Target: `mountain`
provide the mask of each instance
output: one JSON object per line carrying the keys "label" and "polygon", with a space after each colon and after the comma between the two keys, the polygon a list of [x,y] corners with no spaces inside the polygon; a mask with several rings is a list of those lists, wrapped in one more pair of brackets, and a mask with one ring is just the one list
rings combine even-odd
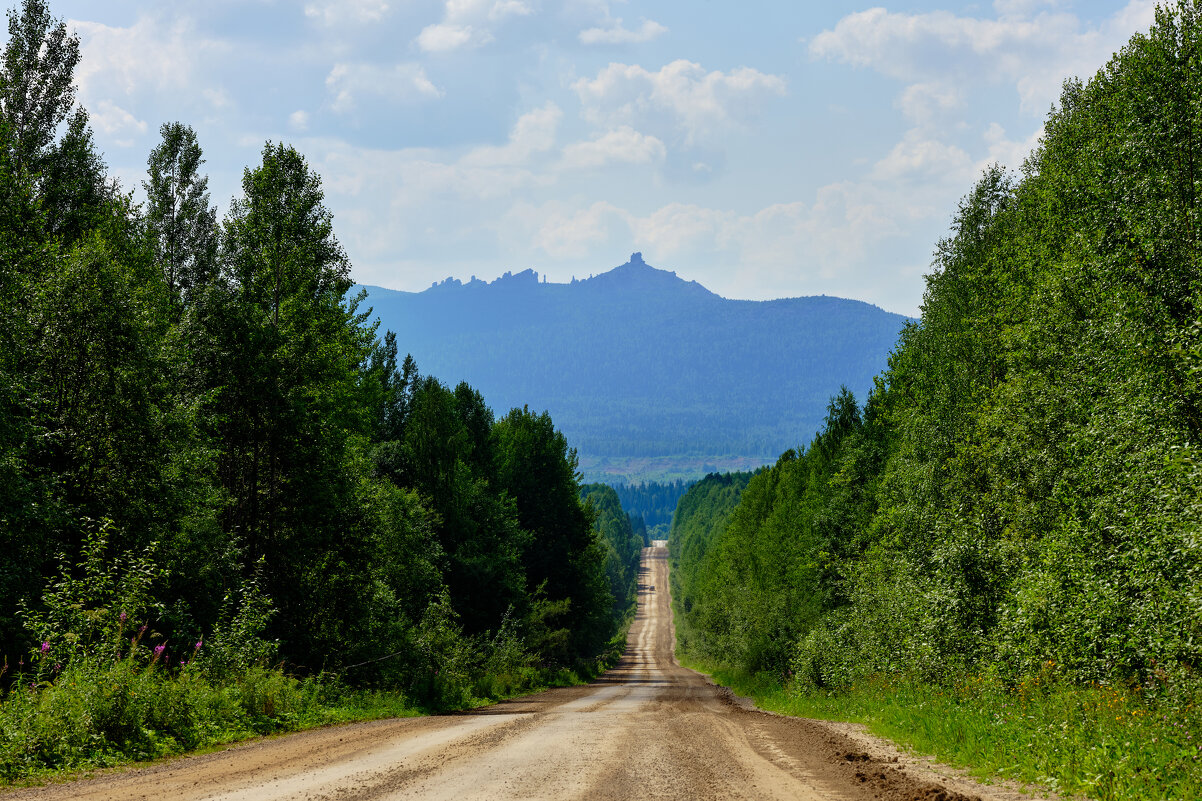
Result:
{"label": "mountain", "polygon": [[479,390],[499,414],[522,404],[548,412],[579,452],[586,479],[607,481],[697,477],[715,469],[746,469],[774,460],[782,450],[807,442],[821,425],[829,398],[846,384],[862,402],[907,318],[858,301],[822,296],[763,301],[727,300],[671,272],[651,267],[635,252],[627,263],[600,275],[566,284],[542,282],[533,270],[505,274],[494,281],[448,279],[418,293],[363,286],[383,329],[395,331],[401,351],[413,354],[423,374],[432,374],[452,385],[464,380]]}

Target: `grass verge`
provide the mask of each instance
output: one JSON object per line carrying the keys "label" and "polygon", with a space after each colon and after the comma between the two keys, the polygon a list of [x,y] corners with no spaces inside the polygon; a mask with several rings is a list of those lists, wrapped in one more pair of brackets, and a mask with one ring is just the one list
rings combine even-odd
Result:
{"label": "grass verge", "polygon": [[698,663],[686,658],[681,663],[705,673],[740,695],[753,698],[760,708],[788,715],[862,723],[873,733],[963,769],[982,779],[1002,778],[1040,785],[1060,793],[1110,801],[1122,799],[1193,799],[1202,797],[1202,718],[1191,701],[1148,703],[1140,693],[1107,686],[1078,687],[1051,679],[1032,679],[1010,689],[987,677],[970,677],[949,686],[937,686],[910,678],[873,678],[841,691],[801,693],[771,676]]}
{"label": "grass verge", "polygon": [[346,722],[420,714],[401,694],[349,689],[327,675],[299,680],[276,669],[255,667],[218,684],[211,682],[198,672],[166,670],[156,665],[141,665],[130,659],[105,664],[81,659],[68,665],[51,679],[13,684],[0,707],[0,777],[7,783],[24,783],[132,762],[152,760],[248,739],[256,736]]}
{"label": "grass verge", "polygon": [[355,689],[326,674],[300,680],[274,668],[254,667],[215,683],[199,671],[166,669],[154,663],[147,665],[133,658],[106,662],[81,658],[65,666],[50,678],[16,681],[0,704],[0,783],[27,784],[135,762],[141,762],[205,750],[254,737],[351,722],[418,715],[481,706],[554,687],[586,683],[617,662],[626,643],[624,630],[596,660],[580,663],[572,669],[525,667],[477,677],[452,706],[420,706],[398,692]]}

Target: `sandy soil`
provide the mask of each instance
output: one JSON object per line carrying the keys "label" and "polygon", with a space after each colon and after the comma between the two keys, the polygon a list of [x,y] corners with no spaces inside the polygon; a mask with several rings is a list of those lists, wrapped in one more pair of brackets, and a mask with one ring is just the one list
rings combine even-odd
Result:
{"label": "sandy soil", "polygon": [[791,799],[1011,800],[1022,796],[941,775],[852,728],[762,713],[674,661],[665,547],[646,548],[640,577],[638,616],[631,630],[627,654],[618,666],[589,686],[554,690],[459,715],[386,721],[329,728],[235,746],[223,751],[100,776],[77,782],[15,791],[2,796],[7,801],[22,799],[109,801],[133,799],[220,799],[224,801],[416,799]]}

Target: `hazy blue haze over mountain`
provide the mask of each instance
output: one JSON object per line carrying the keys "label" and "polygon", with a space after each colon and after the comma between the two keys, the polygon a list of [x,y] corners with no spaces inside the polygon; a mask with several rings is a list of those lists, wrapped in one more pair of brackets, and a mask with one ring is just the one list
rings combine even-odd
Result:
{"label": "hazy blue haze over mountain", "polygon": [[447,279],[418,294],[365,286],[382,328],[396,331],[400,351],[412,353],[422,371],[452,384],[465,380],[481,391],[499,413],[521,405],[548,412],[580,453],[582,471],[591,480],[699,475],[716,468],[745,467],[774,460],[783,450],[809,441],[822,422],[828,399],[845,383],[862,401],[907,319],[863,302],[832,297],[808,297],[766,301],[729,300],[647,263],[636,252],[627,263],[600,275],[566,284],[541,282],[531,269],[491,281]]}

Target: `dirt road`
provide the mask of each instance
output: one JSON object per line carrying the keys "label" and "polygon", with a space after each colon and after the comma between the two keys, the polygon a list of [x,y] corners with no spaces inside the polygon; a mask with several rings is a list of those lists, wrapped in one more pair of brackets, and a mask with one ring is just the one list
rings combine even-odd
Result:
{"label": "dirt road", "polygon": [[627,655],[617,667],[587,687],[555,690],[464,714],[341,726],[240,745],[220,752],[102,776],[76,783],[17,791],[2,798],[107,801],[147,798],[270,801],[277,799],[691,799],[907,799],[1018,798],[953,780],[943,785],[900,758],[819,722],[785,718],[749,710],[700,675],[675,665],[665,548],[645,549],[639,589],[639,613],[631,631]]}

